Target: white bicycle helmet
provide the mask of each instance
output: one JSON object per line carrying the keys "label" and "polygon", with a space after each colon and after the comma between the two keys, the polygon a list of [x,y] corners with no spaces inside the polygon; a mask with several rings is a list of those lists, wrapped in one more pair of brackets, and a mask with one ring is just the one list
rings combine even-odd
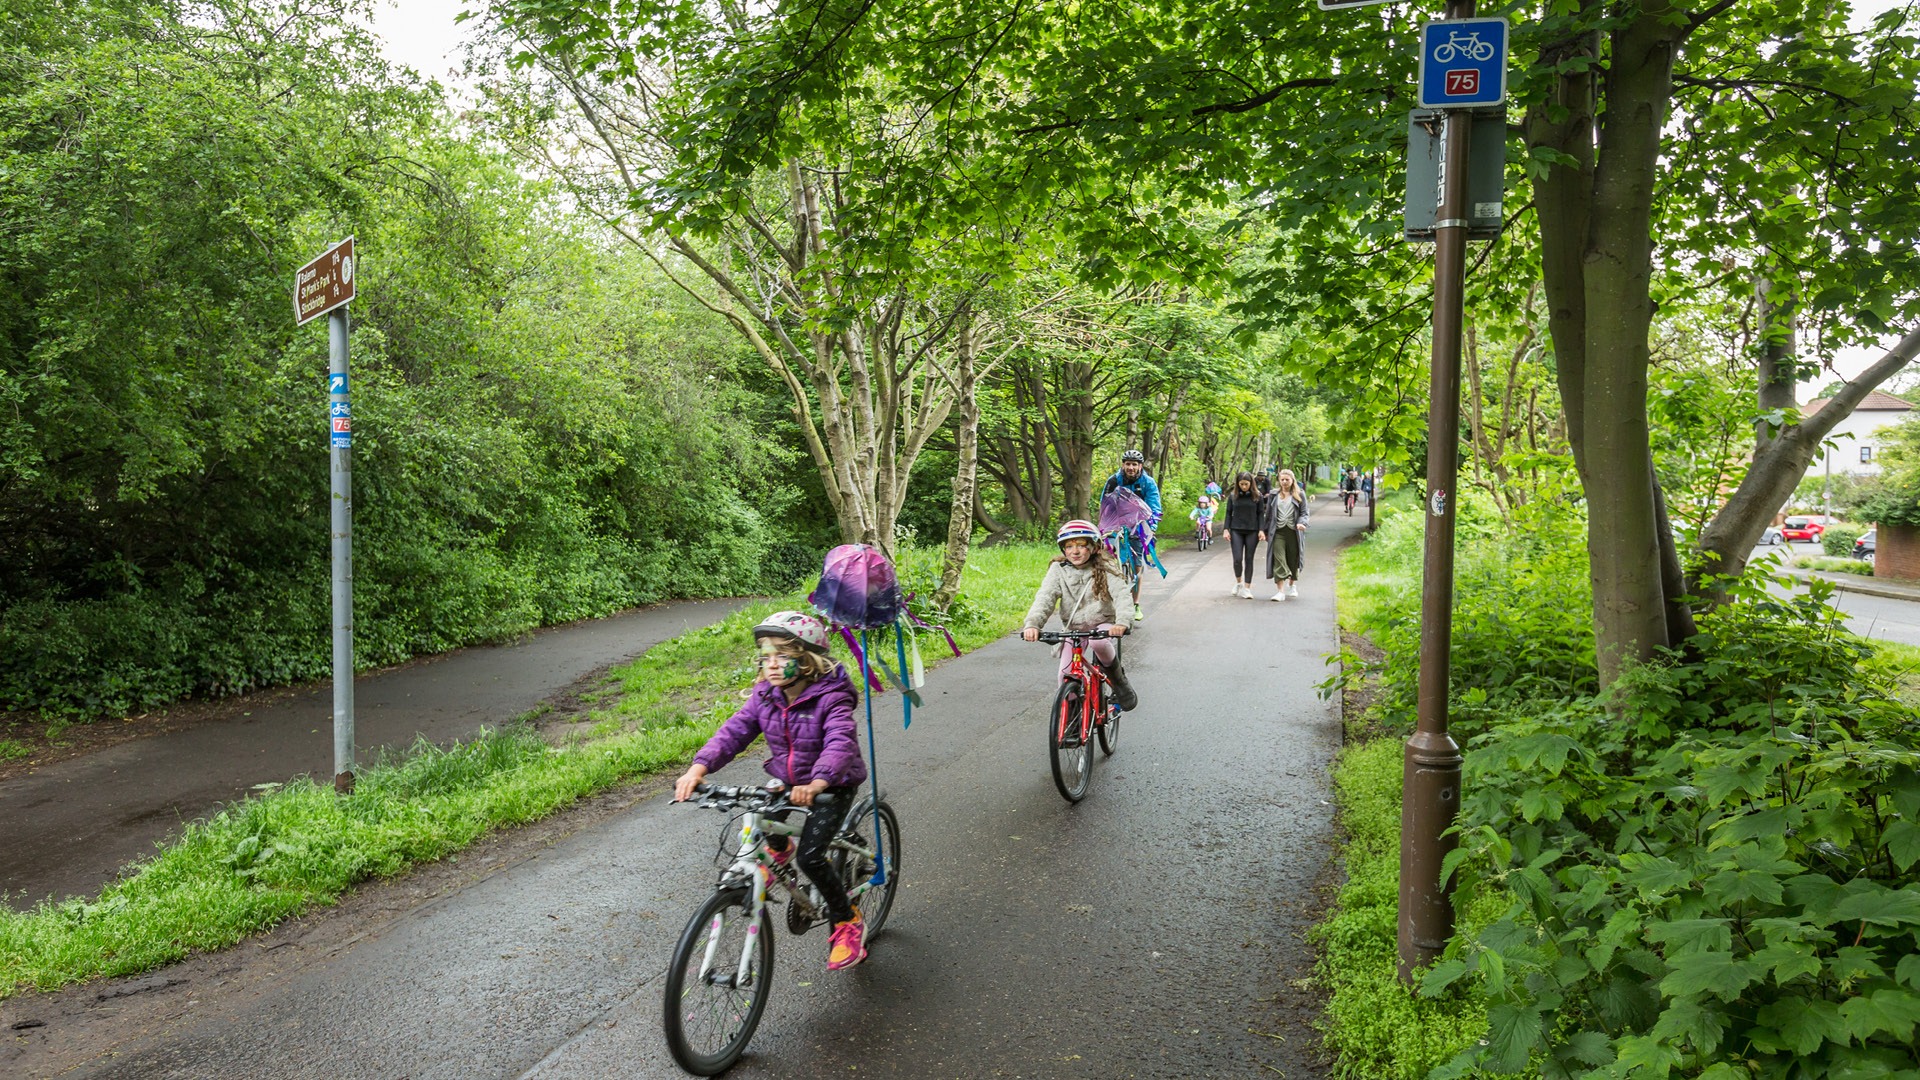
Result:
{"label": "white bicycle helmet", "polygon": [[752,634],[756,641],[764,637],[773,637],[789,639],[797,642],[807,650],[824,655],[828,652],[827,628],[818,618],[802,612],[789,610],[774,613],[753,628]]}

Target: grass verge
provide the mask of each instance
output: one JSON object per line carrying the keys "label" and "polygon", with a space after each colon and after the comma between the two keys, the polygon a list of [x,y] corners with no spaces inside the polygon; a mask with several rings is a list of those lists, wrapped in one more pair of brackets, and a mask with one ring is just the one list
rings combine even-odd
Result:
{"label": "grass verge", "polygon": [[[1350,739],[1370,731],[1392,736],[1348,744],[1334,763],[1333,781],[1342,837],[1341,859],[1346,876],[1329,916],[1310,933],[1320,953],[1315,976],[1329,996],[1320,1025],[1338,1077],[1374,1080],[1412,1080],[1447,1062],[1478,1039],[1487,1026],[1484,1007],[1459,997],[1424,998],[1398,978],[1398,890],[1404,731],[1371,717],[1347,717],[1345,727]],[[1335,584],[1340,625],[1363,634],[1395,607],[1397,598],[1419,587],[1416,567],[1410,580],[1406,562],[1389,554],[1395,531],[1424,526],[1410,495],[1399,491],[1382,502],[1378,532],[1341,553]],[[1458,919],[1463,927],[1479,926],[1495,917],[1506,905],[1498,898],[1471,899]]]}
{"label": "grass verge", "polygon": [[1793,559],[1793,565],[1798,568],[1824,572],[1841,572],[1871,577],[1873,573],[1873,564],[1864,560],[1824,556],[1804,556]]}
{"label": "grass verge", "polygon": [[[179,960],[194,951],[224,948],[285,919],[327,904],[358,882],[397,875],[413,864],[445,858],[495,829],[537,821],[583,797],[685,763],[732,709],[751,675],[749,627],[774,609],[807,607],[802,592],[756,603],[713,627],[681,635],[615,671],[620,688],[587,718],[553,739],[523,724],[444,748],[422,744],[369,766],[347,799],[305,778],[267,789],[187,828],[179,839],[93,898],[41,904],[27,913],[0,909],[0,999],[101,977],[140,973]],[[1052,551],[1051,545],[1022,543],[973,552],[951,627],[963,651],[994,641],[1018,625]],[[937,550],[903,553],[900,569],[910,588],[939,563]]]}

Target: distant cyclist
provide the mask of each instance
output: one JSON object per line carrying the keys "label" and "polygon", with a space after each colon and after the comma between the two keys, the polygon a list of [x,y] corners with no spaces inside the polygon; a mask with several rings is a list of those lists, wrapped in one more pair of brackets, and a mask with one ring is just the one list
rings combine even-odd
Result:
{"label": "distant cyclist", "polygon": [[1353,467],[1347,467],[1340,481],[1340,489],[1343,499],[1346,515],[1351,515],[1358,498],[1360,490],[1360,485],[1358,473]]}
{"label": "distant cyclist", "polygon": [[[1141,498],[1152,514],[1152,519],[1132,538],[1139,559],[1144,559],[1147,546],[1152,538],[1152,530],[1160,521],[1163,515],[1162,503],[1157,483],[1145,472],[1145,456],[1140,450],[1130,449],[1123,453],[1121,468],[1107,482],[1102,492],[1103,497],[1119,487],[1125,487]],[[1137,622],[1145,619],[1139,604],[1140,582],[1137,575],[1132,585],[1133,621]]]}

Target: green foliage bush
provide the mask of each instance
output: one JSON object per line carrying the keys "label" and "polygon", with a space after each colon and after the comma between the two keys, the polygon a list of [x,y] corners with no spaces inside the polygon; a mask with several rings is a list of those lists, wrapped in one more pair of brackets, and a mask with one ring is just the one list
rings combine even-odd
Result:
{"label": "green foliage bush", "polygon": [[1867,530],[1861,526],[1835,523],[1828,526],[1822,533],[1821,542],[1823,549],[1827,555],[1837,558],[1852,558],[1855,541]]}
{"label": "green foliage bush", "polygon": [[34,5],[33,28],[0,44],[0,261],[0,465],[0,707],[80,719],[323,676],[330,670],[329,500],[324,411],[325,330],[290,325],[287,274],[337,236],[356,234],[360,259],[353,323],[356,665],[374,666],[666,598],[747,593],[791,582],[816,534],[775,534],[798,492],[768,479],[794,457],[769,430],[732,333],[635,256],[609,252],[501,155],[440,128],[444,101],[380,61],[373,40],[337,11],[260,22],[247,4],[193,13],[85,1]]}
{"label": "green foliage bush", "polygon": [[[1591,692],[1597,687],[1589,612],[1585,554],[1577,516],[1547,509],[1531,515],[1527,529],[1502,529],[1488,506],[1472,497],[1461,502],[1452,636],[1454,720],[1471,733],[1507,703]],[[1365,632],[1396,661],[1381,668],[1386,718],[1410,725],[1416,694],[1419,623],[1418,587],[1424,536],[1424,516],[1416,509],[1384,513],[1381,526],[1343,566],[1380,579],[1382,592],[1364,623]]]}
{"label": "green foliage bush", "polygon": [[[1542,622],[1538,646],[1563,657],[1541,668],[1515,664],[1487,644],[1511,640],[1499,610],[1516,601],[1513,579],[1463,574],[1456,618],[1454,732],[1468,736],[1458,850],[1447,862],[1460,914],[1457,937],[1421,983],[1427,1013],[1404,1009],[1379,972],[1357,979],[1331,976],[1330,1038],[1346,1075],[1424,1075],[1438,1045],[1460,1048],[1433,1076],[1682,1076],[1728,1078],[1911,1075],[1920,1005],[1920,718],[1896,697],[1906,666],[1881,662],[1870,645],[1845,633],[1824,582],[1783,600],[1754,576],[1734,586],[1732,603],[1701,619],[1701,633],[1688,647],[1632,672],[1604,698],[1595,695],[1564,630]],[[1398,808],[1349,796],[1345,773],[1366,757],[1350,751],[1339,776],[1352,886],[1323,930],[1326,967],[1363,966],[1367,948],[1390,957],[1395,928],[1384,908],[1369,932],[1365,914],[1369,889],[1384,906],[1398,881],[1365,860],[1370,835],[1397,825]],[[1353,593],[1390,646],[1385,671],[1412,665],[1416,641],[1395,629],[1418,591],[1385,583],[1412,558],[1409,526],[1392,523],[1346,559],[1363,578]],[[1523,539],[1474,531],[1461,564],[1493,566],[1517,551],[1561,569],[1536,580],[1546,596],[1573,596],[1584,573],[1579,532],[1535,519]],[[1388,677],[1386,712],[1412,715],[1411,682]],[[1374,782],[1397,790],[1397,754],[1383,749]],[[1484,1015],[1476,1037],[1460,1039],[1461,1016]],[[1488,678],[1487,664],[1504,665],[1505,680]]]}
{"label": "green foliage bush", "polygon": [[1437,1078],[1520,1071],[1549,1076],[1892,1076],[1912,1067],[1920,1001],[1920,766],[1920,722],[1861,668],[1870,647],[1846,634],[1820,592],[1783,601],[1748,583],[1733,604],[1704,618],[1695,659],[1673,658],[1635,671],[1608,701],[1588,697],[1514,706],[1469,748],[1461,817],[1462,845],[1448,863],[1463,891],[1495,883],[1514,897],[1508,910],[1481,931],[1460,937],[1422,983],[1427,995],[1466,993],[1489,1009],[1486,1041],[1463,1052]]}

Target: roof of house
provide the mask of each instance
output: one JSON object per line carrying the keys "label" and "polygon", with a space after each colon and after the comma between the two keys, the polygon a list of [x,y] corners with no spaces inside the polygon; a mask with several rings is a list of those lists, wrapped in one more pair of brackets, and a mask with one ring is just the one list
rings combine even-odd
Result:
{"label": "roof of house", "polygon": [[[1854,409],[1855,412],[1872,411],[1888,411],[1892,412],[1909,411],[1915,408],[1912,404],[1902,399],[1875,389],[1869,392]],[[1803,415],[1812,415],[1827,404],[1831,399],[1822,398],[1809,402],[1802,409]]]}

